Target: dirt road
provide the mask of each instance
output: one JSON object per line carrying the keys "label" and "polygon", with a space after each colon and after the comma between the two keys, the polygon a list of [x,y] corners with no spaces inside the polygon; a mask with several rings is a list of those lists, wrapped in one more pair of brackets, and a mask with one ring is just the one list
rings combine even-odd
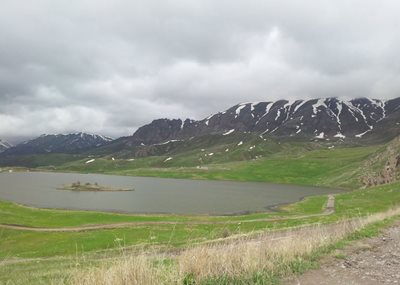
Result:
{"label": "dirt road", "polygon": [[338,252],[335,257],[329,257],[322,261],[322,265],[320,269],[310,271],[303,275],[292,280],[287,281],[284,285],[367,285],[390,284],[400,284],[400,222],[398,222],[378,237],[358,242]]}

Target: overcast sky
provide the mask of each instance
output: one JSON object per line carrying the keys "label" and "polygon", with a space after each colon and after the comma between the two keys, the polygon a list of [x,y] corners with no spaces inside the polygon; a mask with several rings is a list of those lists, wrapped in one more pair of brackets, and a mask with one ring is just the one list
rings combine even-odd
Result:
{"label": "overcast sky", "polygon": [[202,118],[240,102],[336,96],[387,98],[400,97],[400,0],[373,1],[369,0],[278,0],[241,0],[169,0],[103,0],[0,0],[0,138],[16,141],[46,133],[64,133],[76,131],[99,133],[116,137],[133,133],[136,128],[157,118]]}

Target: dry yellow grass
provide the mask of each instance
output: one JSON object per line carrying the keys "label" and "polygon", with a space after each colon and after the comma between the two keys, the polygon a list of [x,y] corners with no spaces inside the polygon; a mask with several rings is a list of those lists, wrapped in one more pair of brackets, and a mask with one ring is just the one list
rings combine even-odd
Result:
{"label": "dry yellow grass", "polygon": [[112,285],[116,284],[123,285],[159,285],[165,282],[172,281],[171,277],[174,277],[169,273],[165,272],[162,268],[154,266],[153,260],[147,256],[143,255],[137,256],[125,256],[115,261],[108,267],[103,266],[100,268],[95,268],[90,270],[74,272],[71,280],[71,284],[88,285],[94,284],[99,285]]}
{"label": "dry yellow grass", "polygon": [[[301,258],[324,246],[331,244],[340,240],[371,223],[383,220],[400,214],[400,207],[386,212],[360,218],[347,220],[327,225],[315,225],[279,232],[259,234],[252,236],[245,236],[234,239],[228,239],[224,242],[213,244],[195,246],[172,256],[149,255],[125,256],[110,265],[76,272],[70,281],[74,285],[117,285],[138,284],[142,285],[163,284],[181,284],[186,276],[190,275],[196,282],[209,278],[224,276],[233,277],[248,276],[257,272],[274,272],[283,269],[296,259]],[[157,260],[165,259],[166,257],[173,260],[168,265],[156,264]]]}

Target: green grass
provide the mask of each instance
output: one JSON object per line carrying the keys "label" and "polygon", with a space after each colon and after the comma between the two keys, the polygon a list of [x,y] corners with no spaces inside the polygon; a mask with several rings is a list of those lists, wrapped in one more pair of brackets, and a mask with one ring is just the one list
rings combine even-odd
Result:
{"label": "green grass", "polygon": [[[275,213],[257,213],[235,216],[144,215],[134,215],[79,211],[68,211],[30,208],[13,203],[0,201],[0,223],[25,225],[35,227],[64,227],[125,222],[183,222],[183,224],[146,225],[126,228],[81,232],[53,233],[34,232],[0,229],[0,259],[6,260],[10,258],[54,258],[65,257],[69,263],[74,255],[93,254],[103,250],[115,250],[121,246],[154,247],[185,247],[192,244],[212,241],[230,235],[249,233],[287,228],[313,223],[331,223],[344,218],[364,215],[383,211],[400,204],[400,183],[349,192],[336,195],[336,214],[325,216],[281,220],[272,222],[258,221],[254,219],[295,217],[321,213],[327,200],[326,196],[309,197],[297,203],[282,207],[282,211]],[[185,147],[184,151],[172,150],[172,154],[167,156],[159,155],[128,161],[129,152],[113,160],[107,156],[97,156],[96,161],[90,164],[84,164],[89,158],[77,157],[63,157],[65,164],[58,164],[60,157],[35,157],[37,166],[53,161],[55,166],[45,170],[85,172],[175,178],[230,180],[284,183],[338,187],[353,189],[360,186],[359,175],[363,173],[365,161],[381,150],[383,146],[355,147],[338,147],[329,150],[324,144],[279,143],[272,141],[266,141],[256,138],[250,138],[240,146],[228,141],[206,147],[199,142],[195,147]],[[37,264],[28,262],[24,277],[29,281],[29,274],[39,274],[42,281],[57,271],[52,264],[45,259]],[[242,278],[233,284],[265,284],[266,280],[271,283],[277,280],[277,275],[261,274]],[[0,283],[9,279],[22,266],[15,264],[7,266],[0,266]],[[293,271],[300,272],[315,265],[313,258],[293,264]],[[232,284],[233,280],[221,277],[219,281],[209,280],[207,284]],[[230,222],[225,224],[190,224],[191,221],[222,222]],[[368,232],[357,233],[356,238],[376,233],[372,228],[368,226]],[[206,170],[197,168],[200,157]],[[172,160],[164,162],[168,156],[173,156]],[[249,150],[251,145],[256,145],[255,149]],[[213,156],[204,156],[213,151]],[[230,149],[229,153],[224,152],[226,148]],[[47,269],[50,275],[44,274]]]}
{"label": "green grass", "polygon": [[[46,259],[39,261],[35,260],[24,262],[20,264],[13,264],[0,266],[0,284],[49,284],[50,280],[63,281],[76,268],[84,268],[90,266],[95,266],[101,263],[107,262],[102,255],[98,254],[93,255],[89,258],[80,254],[79,249],[76,249],[76,257],[56,257],[53,259]],[[300,274],[310,269],[317,268],[322,257],[328,254],[333,254],[347,245],[353,241],[376,236],[385,228],[389,226],[394,222],[396,218],[391,218],[383,221],[371,224],[361,230],[334,244],[321,248],[309,255],[300,257],[288,265],[274,272],[259,272],[255,273],[250,276],[241,276],[233,279],[229,277],[222,276],[215,279],[204,280],[201,284],[219,285],[220,284],[279,284],[279,281],[282,277],[293,274]],[[11,275],[15,283],[5,283],[10,281]],[[185,280],[190,284],[190,275]],[[335,256],[339,256],[337,252]]]}
{"label": "green grass", "polygon": [[[281,144],[277,153],[268,153],[268,147],[273,143],[269,142],[267,146],[263,146],[260,142],[254,150],[248,151],[249,146],[255,142],[251,141],[228,154],[219,148],[203,152],[199,150],[178,154],[171,160],[163,163],[168,156],[155,156],[137,159],[133,161],[122,159],[113,161],[107,158],[97,158],[95,162],[86,165],[84,160],[71,162],[55,168],[59,171],[71,171],[89,173],[106,173],[110,174],[157,177],[224,180],[253,181],[336,187],[352,189],[360,186],[359,176],[363,169],[363,164],[367,158],[376,153],[381,147],[377,146],[359,147],[338,147],[334,149],[328,149],[320,145],[310,147],[311,151],[307,149],[307,145],[301,144]],[[204,153],[214,152],[213,157],[208,156],[202,169],[196,168],[199,164],[199,158],[205,158]],[[243,157],[241,161],[236,157],[240,153],[245,156],[265,155],[253,160],[244,160],[250,157]]]}
{"label": "green grass", "polygon": [[44,166],[49,167],[53,167],[73,161],[76,161],[83,158],[83,155],[75,154],[64,154],[53,153],[49,154],[43,154],[19,156],[10,156],[2,157],[0,162],[0,166],[21,166],[34,168]]}
{"label": "green grass", "polygon": [[185,215],[146,215],[124,214],[89,211],[83,211],[43,209],[24,206],[16,203],[4,201],[0,201],[0,224],[21,225],[33,227],[45,227],[49,228],[66,227],[81,226],[99,224],[106,224],[126,222],[210,222],[239,221],[268,218],[272,218],[290,216],[301,214],[317,214],[321,212],[327,200],[327,196],[312,196],[292,205],[283,211],[255,213],[243,215],[225,216],[215,216],[199,215],[195,216]]}
{"label": "green grass", "polygon": [[[237,221],[237,223],[229,224],[189,225],[191,224],[138,226],[130,228],[83,232],[55,233],[32,232],[26,231],[0,229],[0,258],[15,257],[22,257],[26,258],[43,257],[62,255],[74,255],[77,251],[84,252],[102,249],[114,248],[119,245],[115,241],[121,239],[125,245],[152,245],[157,244],[179,246],[195,242],[200,242],[222,237],[228,230],[229,234],[234,234],[277,227],[276,223],[254,222],[247,222],[239,225],[240,222],[257,219],[290,216],[302,213],[307,214],[315,214],[320,213],[327,199],[325,195],[321,197],[309,197],[297,203],[287,210],[279,213],[258,213],[235,216],[220,216],[148,215],[131,215],[107,213],[84,211],[71,211],[40,209],[22,206],[15,203],[0,201],[0,223],[7,224],[15,224],[36,227],[65,227],[95,224],[105,224],[123,222],[155,222],[159,221],[174,222],[207,221],[211,222],[230,221]],[[298,222],[290,221],[286,223],[280,223],[280,227],[285,227]]]}
{"label": "green grass", "polygon": [[41,209],[23,206],[10,202],[0,201],[0,223],[7,224],[15,224],[36,227],[63,227],[78,226],[96,224],[106,224],[122,222],[135,222],[158,221],[188,221],[189,217],[184,216],[164,215],[131,215],[107,213],[87,211],[76,211]]}
{"label": "green grass", "polygon": [[[343,218],[379,212],[399,204],[400,200],[400,184],[393,184],[364,190],[360,190],[336,195],[336,213],[332,215],[294,219],[287,219],[271,222],[258,221],[253,219],[268,217],[272,213],[259,213],[248,215],[229,217],[187,216],[142,216],[89,212],[49,210],[43,210],[23,207],[10,203],[1,202],[1,223],[22,224],[36,226],[73,226],[87,224],[96,224],[126,221],[175,221],[189,221],[198,219],[204,221],[237,221],[237,223],[217,224],[170,224],[138,226],[127,228],[90,231],[85,232],[52,233],[32,232],[13,230],[0,230],[0,257],[14,256],[25,257],[36,257],[74,254],[77,250],[82,251],[91,251],[116,247],[115,241],[121,239],[125,245],[146,245],[183,246],[197,242],[201,242],[222,237],[227,230],[229,234],[248,233],[261,230],[268,230],[292,227],[312,223],[329,223]],[[286,208],[286,212],[281,213],[282,217],[287,216],[321,213],[326,197],[310,197],[305,200]]]}

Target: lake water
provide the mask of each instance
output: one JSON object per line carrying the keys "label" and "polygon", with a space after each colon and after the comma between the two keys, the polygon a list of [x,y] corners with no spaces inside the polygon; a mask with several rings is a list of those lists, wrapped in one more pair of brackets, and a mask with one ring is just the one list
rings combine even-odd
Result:
{"label": "lake water", "polygon": [[[264,211],[273,206],[278,204],[295,202],[306,196],[340,192],[340,190],[325,188],[263,183],[220,181],[190,180],[137,177],[91,174],[57,173],[22,172],[16,173],[0,173],[0,199],[43,208],[54,208],[92,210],[138,213],[164,213],[187,214],[228,214],[260,211]],[[70,184],[77,181],[92,183],[96,182],[100,185],[124,188],[134,188],[136,191],[106,192],[81,192],[56,189],[66,184]]]}

